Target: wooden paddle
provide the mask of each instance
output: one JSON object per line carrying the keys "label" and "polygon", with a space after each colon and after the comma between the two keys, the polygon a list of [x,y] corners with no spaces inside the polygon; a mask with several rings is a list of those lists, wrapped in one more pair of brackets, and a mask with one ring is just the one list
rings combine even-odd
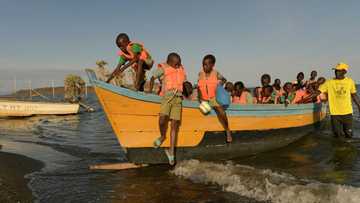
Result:
{"label": "wooden paddle", "polygon": [[149,166],[148,164],[143,164],[125,163],[112,163],[110,164],[102,164],[92,165],[89,167],[91,171],[92,170],[124,170],[128,169],[141,168]]}

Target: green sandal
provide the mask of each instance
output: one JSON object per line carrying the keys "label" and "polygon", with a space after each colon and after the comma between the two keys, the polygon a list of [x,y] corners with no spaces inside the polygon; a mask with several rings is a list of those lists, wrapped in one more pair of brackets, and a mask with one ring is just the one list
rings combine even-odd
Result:
{"label": "green sandal", "polygon": [[164,150],[167,157],[169,161],[169,164],[172,166],[176,165],[175,164],[175,156],[170,154],[170,151],[167,149]]}
{"label": "green sandal", "polygon": [[161,141],[161,137],[159,137],[156,139],[155,140],[153,143],[154,148],[159,148],[161,145],[163,141]]}

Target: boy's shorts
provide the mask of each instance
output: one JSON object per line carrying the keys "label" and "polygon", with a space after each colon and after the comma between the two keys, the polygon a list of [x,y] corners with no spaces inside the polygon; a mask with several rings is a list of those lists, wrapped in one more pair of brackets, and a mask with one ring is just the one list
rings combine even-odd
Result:
{"label": "boy's shorts", "polygon": [[182,97],[177,95],[176,96],[166,95],[162,97],[160,108],[160,114],[163,115],[169,116],[170,119],[179,121],[181,120],[182,106]]}

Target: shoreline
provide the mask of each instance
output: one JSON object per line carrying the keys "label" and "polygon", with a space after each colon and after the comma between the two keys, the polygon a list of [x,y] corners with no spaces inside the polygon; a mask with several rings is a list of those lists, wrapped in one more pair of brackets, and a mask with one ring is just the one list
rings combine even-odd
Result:
{"label": "shoreline", "polygon": [[46,165],[40,161],[22,155],[0,151],[0,164],[1,162],[0,171],[0,202],[33,202],[35,198],[32,193],[32,192],[28,186],[30,180],[24,177],[26,175],[32,173],[36,171],[39,171]]}

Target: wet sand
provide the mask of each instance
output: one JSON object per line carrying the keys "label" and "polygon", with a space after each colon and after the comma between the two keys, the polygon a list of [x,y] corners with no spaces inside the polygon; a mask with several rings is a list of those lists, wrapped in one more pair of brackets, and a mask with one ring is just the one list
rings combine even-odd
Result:
{"label": "wet sand", "polygon": [[41,169],[44,165],[42,162],[20,155],[10,153],[0,152],[0,202],[33,202],[34,198],[31,191],[27,185],[29,180],[25,178],[25,175]]}

